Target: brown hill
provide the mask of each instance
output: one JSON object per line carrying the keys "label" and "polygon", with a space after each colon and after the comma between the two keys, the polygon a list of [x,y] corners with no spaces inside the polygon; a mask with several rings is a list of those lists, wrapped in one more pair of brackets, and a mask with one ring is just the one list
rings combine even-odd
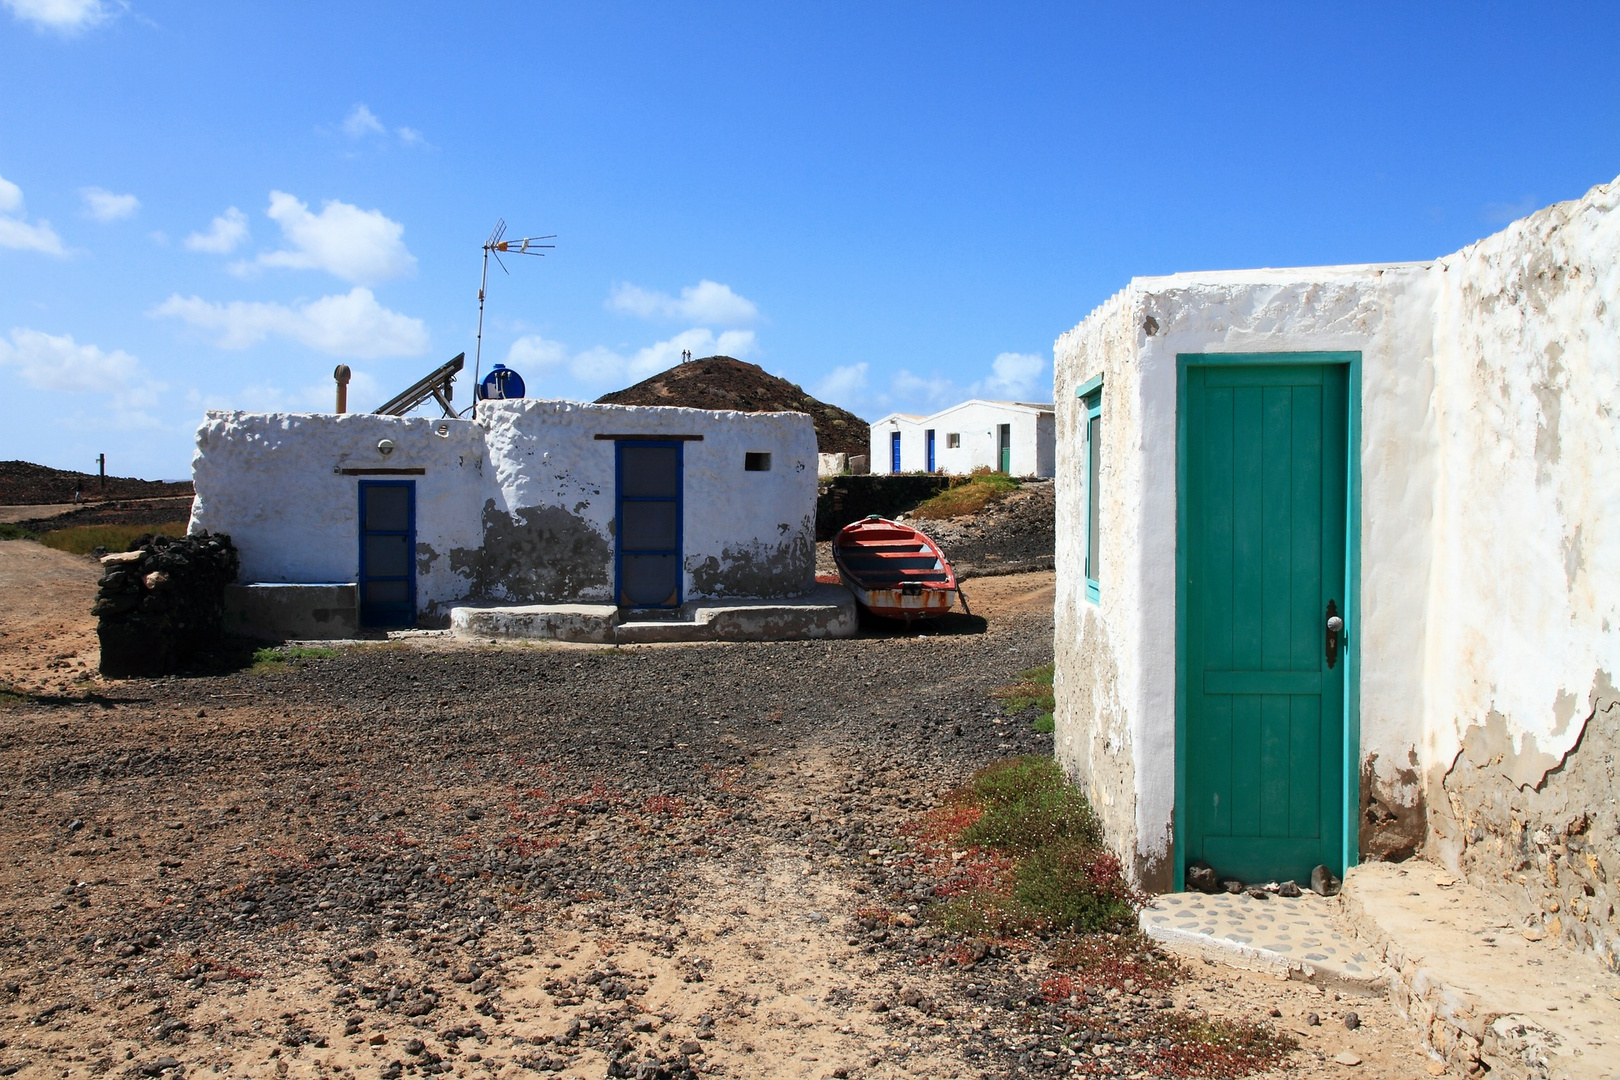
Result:
{"label": "brown hill", "polygon": [[644,406],[674,406],[712,410],[730,410],[748,412],[790,411],[807,413],[812,417],[820,453],[868,454],[869,450],[869,425],[854,414],[811,397],[801,387],[764,372],[759,366],[724,356],[713,356],[679,364],[633,386],[600,397],[598,403]]}
{"label": "brown hill", "polygon": [[0,462],[0,505],[34,505],[72,502],[76,489],[81,485],[85,501],[145,498],[165,496],[189,496],[193,493],[191,482],[167,482],[108,476],[104,480],[95,474],[60,470],[24,461]]}

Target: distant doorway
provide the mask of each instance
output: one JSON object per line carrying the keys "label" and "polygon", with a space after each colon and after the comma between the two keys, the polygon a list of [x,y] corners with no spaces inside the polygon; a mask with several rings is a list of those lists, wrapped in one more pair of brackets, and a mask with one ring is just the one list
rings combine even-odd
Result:
{"label": "distant doorway", "polygon": [[415,622],[413,553],[414,549],[414,500],[415,486],[413,481],[359,481],[360,540],[360,619],[363,626],[379,628],[412,626]]}
{"label": "distant doorway", "polygon": [[936,446],[935,431],[930,429],[926,431],[926,471],[932,473],[936,471]]}
{"label": "distant doorway", "polygon": [[1011,440],[1011,424],[1003,424],[998,426],[997,434],[998,456],[998,467],[1000,472],[1010,474],[1011,456],[1010,444]]}
{"label": "distant doorway", "polygon": [[891,473],[897,473],[901,472],[901,434],[896,431],[891,433],[890,443]]}
{"label": "distant doorway", "polygon": [[623,440],[617,442],[616,554],[617,602],[622,607],[679,607],[681,600],[682,513],[683,509],[682,442]]}

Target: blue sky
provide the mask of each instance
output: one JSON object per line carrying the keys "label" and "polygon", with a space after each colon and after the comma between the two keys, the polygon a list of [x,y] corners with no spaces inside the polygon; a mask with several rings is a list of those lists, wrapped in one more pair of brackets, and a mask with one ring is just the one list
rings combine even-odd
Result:
{"label": "blue sky", "polygon": [[558,233],[555,253],[491,272],[483,361],[511,361],[537,396],[593,398],[677,361],[681,349],[737,354],[863,415],[931,410],[970,394],[1049,399],[1052,340],[1133,276],[1210,268],[1424,259],[1449,252],[1544,204],[1573,197],[1620,174],[1620,5],[645,4],[173,3],[160,0],[0,0],[0,456],[86,469],[103,450],[118,475],[188,476],[193,434],[205,408],[327,409],[335,364],[352,366],[351,405],[368,409],[458,351],[473,352],[480,245],[499,216],[514,235]]}

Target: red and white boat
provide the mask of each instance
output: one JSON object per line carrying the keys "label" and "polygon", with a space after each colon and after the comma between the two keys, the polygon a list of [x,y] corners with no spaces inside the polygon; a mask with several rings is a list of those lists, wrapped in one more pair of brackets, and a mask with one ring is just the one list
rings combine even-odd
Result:
{"label": "red and white boat", "polygon": [[907,525],[873,515],[844,527],[833,540],[833,554],[842,583],[851,590],[857,601],[875,615],[908,621],[947,614],[959,600],[965,613],[967,607],[952,568],[937,544],[923,533]]}

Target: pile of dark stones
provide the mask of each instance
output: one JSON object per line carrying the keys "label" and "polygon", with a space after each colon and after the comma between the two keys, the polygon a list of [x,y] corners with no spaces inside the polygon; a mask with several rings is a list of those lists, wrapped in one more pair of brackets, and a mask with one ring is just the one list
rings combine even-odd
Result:
{"label": "pile of dark stones", "polygon": [[223,634],[223,588],[236,579],[240,560],[228,535],[203,533],[177,538],[159,535],[141,536],[127,552],[105,555],[101,560],[104,569],[92,614],[99,618],[100,672],[109,677],[161,676],[172,673],[218,642]]}

